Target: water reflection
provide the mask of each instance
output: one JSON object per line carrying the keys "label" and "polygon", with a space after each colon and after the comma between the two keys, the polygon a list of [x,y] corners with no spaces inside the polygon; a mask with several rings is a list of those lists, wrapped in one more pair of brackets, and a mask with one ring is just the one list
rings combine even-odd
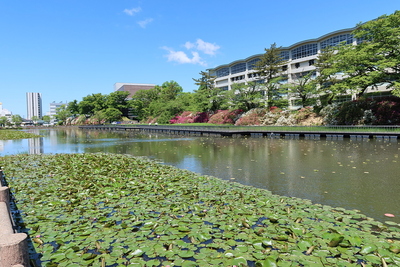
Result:
{"label": "water reflection", "polygon": [[111,133],[103,131],[83,131],[76,128],[33,130],[31,131],[44,136],[38,144],[34,142],[30,145],[27,140],[8,141],[2,142],[0,155],[35,152],[44,153],[88,153],[101,152],[127,154],[150,157],[178,167],[199,173],[258,187],[267,189],[277,194],[309,199],[313,202],[352,209],[358,209],[370,216],[382,221],[389,220],[382,215],[389,212],[398,216],[392,220],[400,222],[400,211],[398,205],[400,201],[400,181],[397,176],[400,146],[398,142],[379,140],[328,140],[323,138],[319,140],[291,139],[245,138],[214,138],[170,136],[153,134],[124,133]]}

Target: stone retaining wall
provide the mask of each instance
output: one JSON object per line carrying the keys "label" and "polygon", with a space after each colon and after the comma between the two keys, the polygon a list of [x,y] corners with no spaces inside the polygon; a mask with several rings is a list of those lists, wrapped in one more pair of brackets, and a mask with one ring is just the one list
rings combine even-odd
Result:
{"label": "stone retaining wall", "polygon": [[28,267],[29,265],[28,241],[26,233],[16,233],[13,220],[10,211],[10,197],[9,188],[5,186],[3,174],[2,170],[0,168],[0,267]]}

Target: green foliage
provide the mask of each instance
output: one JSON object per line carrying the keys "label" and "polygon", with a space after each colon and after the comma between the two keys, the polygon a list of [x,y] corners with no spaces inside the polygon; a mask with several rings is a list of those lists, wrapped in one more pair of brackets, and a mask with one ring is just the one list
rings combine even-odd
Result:
{"label": "green foliage", "polygon": [[194,92],[193,97],[196,109],[196,111],[203,112],[215,112],[221,108],[223,104],[227,101],[221,96],[223,92],[221,89],[214,87],[214,81],[216,77],[211,75],[210,76],[208,72],[200,71],[201,78],[197,79],[192,79],[196,82],[194,83],[200,87]]}
{"label": "green foliage", "polygon": [[329,86],[334,92],[349,93],[348,90],[360,97],[365,93],[366,89],[370,86],[377,86],[384,83],[389,88],[395,88],[393,94],[399,94],[400,66],[400,52],[398,48],[400,45],[400,39],[397,37],[400,36],[400,12],[398,11],[390,15],[385,15],[378,18],[357,26],[353,33],[354,38],[358,40],[358,45],[348,44],[344,44],[337,47],[337,53],[326,60],[327,66],[324,75],[328,74],[331,75],[339,72],[343,74],[343,79]]}
{"label": "green foliage", "polygon": [[12,122],[17,126],[20,126],[23,120],[21,116],[17,114],[16,115],[12,115],[11,118]]}
{"label": "green foliage", "polygon": [[295,97],[299,97],[301,101],[301,104],[304,108],[310,101],[310,100],[316,97],[317,89],[317,84],[313,77],[315,76],[315,72],[313,71],[309,71],[309,72],[304,75],[305,74],[297,74],[290,84],[287,85],[288,91],[290,95]]}
{"label": "green foliage", "polygon": [[48,115],[44,115],[42,118],[42,119],[45,123],[49,123],[51,120],[50,116]]}
{"label": "green foliage", "polygon": [[281,47],[277,47],[275,42],[273,45],[272,43],[269,49],[265,48],[265,53],[260,57],[260,61],[256,62],[254,68],[255,72],[259,74],[258,80],[263,83],[264,87],[265,95],[267,99],[267,107],[274,106],[273,100],[279,99],[280,89],[281,85],[278,82],[284,78],[280,76],[283,67],[289,63],[281,56]]}
{"label": "green foliage", "polygon": [[67,118],[71,117],[72,115],[70,111],[66,105],[62,105],[56,109],[56,113],[55,117],[59,122],[59,124],[67,124]]}
{"label": "green foliage", "polygon": [[4,126],[3,127],[7,125],[8,120],[7,117],[3,116],[1,117],[0,118],[0,126]]}
{"label": "green foliage", "polygon": [[227,91],[223,93],[224,98],[226,98],[232,109],[239,109],[245,111],[256,108],[264,107],[266,103],[265,97],[263,96],[264,90],[264,86],[258,83],[254,82],[248,82],[247,84],[243,83],[237,83],[233,84],[231,90]]}
{"label": "green foliage", "polygon": [[9,130],[0,130],[0,140],[8,140],[23,139],[40,137],[42,136],[34,134],[33,133],[29,133],[21,131]]}
{"label": "green foliage", "polygon": [[22,208],[15,221],[19,227],[25,227],[37,252],[41,254],[38,266],[110,266],[116,264],[123,266],[286,266],[356,266],[360,262],[367,266],[379,265],[384,260],[386,266],[398,266],[400,262],[398,254],[400,233],[399,228],[387,226],[355,211],[321,205],[314,205],[308,200],[274,195],[268,191],[193,173],[128,155],[87,153],[83,154],[21,155],[1,157],[2,166],[6,176],[11,178],[9,182],[17,206]]}

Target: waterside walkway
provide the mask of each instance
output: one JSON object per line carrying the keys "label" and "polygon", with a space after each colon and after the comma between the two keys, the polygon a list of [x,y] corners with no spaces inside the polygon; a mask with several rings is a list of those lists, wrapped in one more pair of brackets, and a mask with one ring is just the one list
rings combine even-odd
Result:
{"label": "waterside walkway", "polygon": [[288,130],[279,130],[283,127],[271,127],[266,130],[261,127],[256,126],[252,127],[220,126],[201,126],[155,125],[92,125],[88,126],[80,126],[81,129],[107,130],[110,131],[132,131],[181,135],[204,136],[216,136],[239,137],[264,137],[279,138],[281,137],[294,139],[302,137],[306,139],[318,139],[322,137],[329,139],[340,139],[344,138],[359,139],[367,139],[374,138],[388,140],[397,140],[400,135],[399,128],[390,126],[380,127],[368,127],[364,128],[358,127],[349,130],[350,127],[321,127],[321,130],[309,129],[312,127],[302,126],[295,126]]}

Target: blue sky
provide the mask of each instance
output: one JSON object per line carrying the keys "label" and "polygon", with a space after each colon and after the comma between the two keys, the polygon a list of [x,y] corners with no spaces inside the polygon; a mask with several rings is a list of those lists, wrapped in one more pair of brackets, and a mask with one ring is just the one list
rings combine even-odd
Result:
{"label": "blue sky", "polygon": [[390,14],[400,8],[399,0],[376,0],[298,1],[292,0],[282,1],[260,0],[249,1],[225,0],[157,0],[112,0],[0,0],[0,100],[5,108],[26,118],[26,92],[41,92],[43,99],[43,113],[49,112],[49,102],[71,101],[75,99],[81,101],[83,97],[93,93],[110,94],[116,82],[161,84],[166,81],[174,80],[180,84],[187,93],[197,89],[191,78],[198,78],[200,71],[261,53],[273,43],[285,47],[306,39],[316,38],[333,31],[353,27],[360,22],[365,22],[384,14]]}

